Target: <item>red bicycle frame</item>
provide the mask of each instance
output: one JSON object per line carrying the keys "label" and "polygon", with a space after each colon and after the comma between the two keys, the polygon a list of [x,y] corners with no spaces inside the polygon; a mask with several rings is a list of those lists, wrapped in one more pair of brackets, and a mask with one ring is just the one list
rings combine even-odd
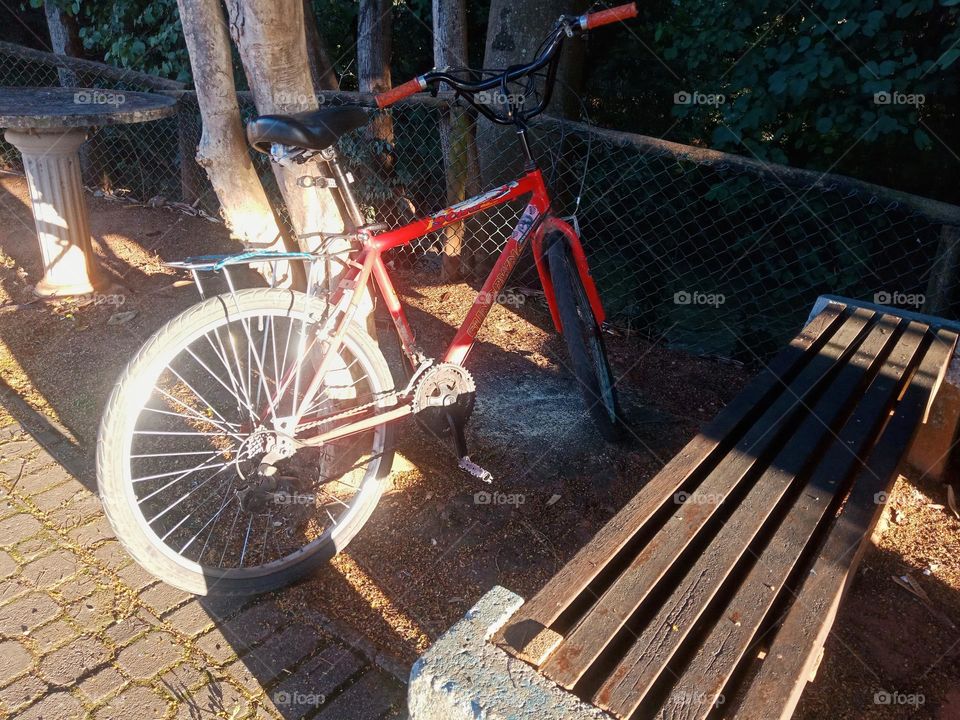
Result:
{"label": "red bicycle frame", "polygon": [[[550,200],[540,169],[532,169],[518,179],[397,229],[375,234],[361,233],[362,250],[355,259],[345,260],[346,268],[331,298],[335,309],[330,318],[337,326],[327,334],[331,347],[339,347],[347,326],[356,312],[362,292],[372,277],[397,330],[404,355],[414,368],[418,365],[414,334],[383,260],[383,253],[494,207],[530,195],[530,200],[472,305],[443,356],[443,361],[463,365],[494,302],[509,278],[527,242],[531,238],[534,259],[554,324],[559,333],[563,330],[556,304],[549,270],[544,261],[542,243],[548,232],[559,231],[565,236],[597,322],[603,323],[604,312],[578,236],[568,223],[549,215]],[[367,417],[310,438],[307,444],[318,444],[356,433],[411,413],[408,404],[386,412],[372,413]],[[301,411],[322,383],[328,359],[333,353],[327,353],[318,366],[301,405]]]}

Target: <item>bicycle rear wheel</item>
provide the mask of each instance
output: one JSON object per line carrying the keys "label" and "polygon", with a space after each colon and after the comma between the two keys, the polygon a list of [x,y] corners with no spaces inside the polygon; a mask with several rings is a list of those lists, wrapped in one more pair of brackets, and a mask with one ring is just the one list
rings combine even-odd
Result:
{"label": "bicycle rear wheel", "polygon": [[600,327],[594,315],[571,253],[566,237],[559,230],[547,235],[544,241],[550,274],[563,333],[570,356],[573,371],[579,383],[583,397],[595,424],[606,440],[615,441],[623,438],[624,422]]}
{"label": "bicycle rear wheel", "polygon": [[[323,351],[313,331],[327,306],[300,293],[273,289],[252,289],[212,298],[185,311],[158,330],[127,366],[108,403],[100,429],[97,460],[98,484],[105,511],[120,541],[139,564],[168,583],[196,594],[247,594],[275,589],[310,571],[342,549],[365,523],[376,505],[393,458],[392,428],[385,424],[319,447],[301,447],[276,465],[277,475],[266,481],[256,473],[261,457],[276,444],[290,441],[271,420],[292,414]],[[309,410],[309,418],[331,418],[362,406],[384,407],[395,402],[392,375],[376,344],[358,327],[349,327],[341,348],[332,356],[321,387]],[[293,431],[294,439],[310,434]]]}

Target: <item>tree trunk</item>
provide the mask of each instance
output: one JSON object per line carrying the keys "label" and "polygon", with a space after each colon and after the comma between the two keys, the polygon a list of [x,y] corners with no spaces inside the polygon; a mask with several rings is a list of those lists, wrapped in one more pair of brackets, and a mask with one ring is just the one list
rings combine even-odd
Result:
{"label": "tree trunk", "polygon": [[[446,174],[447,201],[450,206],[480,192],[479,173],[474,122],[464,108],[452,105],[440,118],[440,134]],[[440,68],[467,67],[467,32],[465,0],[433,0],[434,66]],[[441,278],[446,281],[458,280],[463,273],[471,271],[469,254],[465,253],[467,225],[462,222],[446,227],[445,232]]]}
{"label": "tree trunk", "polygon": [[340,89],[340,85],[324,41],[320,34],[312,0],[303,0],[305,31],[305,39],[307,51],[307,57],[312,83],[315,91],[330,90],[336,91]]}
{"label": "tree trunk", "polygon": [[[583,0],[528,0],[522,3],[517,3],[510,0],[491,0],[484,57],[484,67],[501,68],[528,62],[533,59],[544,37],[551,31],[561,14],[580,14],[587,5]],[[558,79],[548,112],[555,115],[570,116],[577,114],[578,106],[577,96],[583,80],[583,60],[585,49],[582,37],[565,39],[558,71]]]}
{"label": "tree trunk", "polygon": [[[50,35],[52,51],[59,55],[74,57],[82,57],[82,44],[79,37],[79,31],[76,18],[54,3],[48,0],[44,4],[46,19]],[[78,83],[76,75],[73,71],[66,68],[58,68],[59,83],[63,87],[76,87]]]}
{"label": "tree trunk", "polygon": [[[248,247],[282,249],[286,246],[296,248],[291,237],[285,237],[252,163],[240,117],[233,78],[231,52],[222,8],[218,0],[178,0],[181,21],[190,59],[198,103],[203,123],[201,138],[196,153],[197,163],[204,168],[220,203],[221,213],[232,235]],[[288,285],[291,280],[289,266],[285,264],[278,272]],[[269,281],[272,273],[270,267],[259,267]]]}
{"label": "tree trunk", "polygon": [[[230,32],[237,47],[257,111],[261,114],[298,112],[318,109],[318,104],[311,80],[307,58],[302,0],[226,0]],[[299,176],[317,172],[312,167],[286,168],[272,162],[273,171],[285,201],[291,223],[301,246],[310,251],[319,249],[324,234],[343,233],[347,228],[344,213],[338,198],[327,188],[301,189],[296,183]],[[370,328],[372,324],[372,300],[368,294],[361,302],[358,318]],[[349,242],[325,244],[327,253],[349,250]],[[319,280],[332,290],[339,276],[325,277],[321,265]],[[328,168],[322,166],[322,175],[333,175]]]}
{"label": "tree trunk", "polygon": [[[258,113],[290,113],[318,109],[318,103],[314,93],[307,62],[305,36],[303,29],[303,5],[301,0],[227,0],[230,32],[237,47]],[[285,168],[273,162],[272,168],[287,207],[291,223],[302,244],[314,250],[319,242],[319,233],[339,233],[345,230],[344,222],[336,202],[329,190],[303,189],[296,185],[298,176],[310,173],[310,168]]]}
{"label": "tree trunk", "polygon": [[360,0],[357,49],[358,55],[358,79],[361,91],[378,93],[391,89],[392,85],[390,65],[392,52],[391,32],[392,28],[392,0]]}
{"label": "tree trunk", "polygon": [[[553,28],[560,14],[580,14],[587,6],[583,0],[529,0],[519,4],[511,0],[491,0],[488,22],[484,61],[484,67],[500,68],[531,62],[544,38]],[[483,187],[489,187],[514,178],[522,172],[522,155],[513,128],[480,121],[477,134]],[[585,49],[581,37],[565,39],[551,103],[547,111],[556,116],[573,117],[578,115],[578,95],[583,79],[582,68]],[[487,257],[494,249],[487,246],[482,254]]]}
{"label": "tree trunk", "polygon": [[[392,51],[391,31],[392,27],[392,0],[360,0],[358,21],[357,62],[359,88],[361,92],[378,93],[391,89],[392,83],[390,66]],[[371,139],[382,142],[385,147],[392,147],[394,139],[392,116],[386,112],[379,112],[370,124],[368,129]],[[388,179],[392,172],[394,163],[392,151],[385,150],[376,154],[376,161],[381,175]]]}
{"label": "tree trunk", "polygon": [[181,102],[178,106],[177,122],[178,134],[178,156],[180,163],[181,200],[185,203],[192,205],[202,198],[204,191],[203,175],[202,168],[198,163],[196,155],[201,134],[196,127],[195,116],[192,105]]}

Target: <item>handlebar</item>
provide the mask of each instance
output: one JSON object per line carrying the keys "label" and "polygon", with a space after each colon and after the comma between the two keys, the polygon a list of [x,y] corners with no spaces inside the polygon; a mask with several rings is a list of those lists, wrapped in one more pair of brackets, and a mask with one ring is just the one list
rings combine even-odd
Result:
{"label": "handlebar", "polygon": [[427,89],[428,85],[425,76],[421,75],[388,91],[377,94],[375,98],[378,107],[382,109],[400,100]]}
{"label": "handlebar", "polygon": [[638,15],[638,10],[634,1],[623,5],[584,15],[580,17],[579,21],[580,27],[584,30],[588,30],[608,24],[633,18]]}
{"label": "handlebar", "polygon": [[[432,71],[419,76],[391,90],[375,95],[376,104],[382,109],[416,93],[425,90],[431,85],[444,82],[459,93],[470,95],[500,87],[538,71],[549,64],[546,94],[536,109],[523,113],[524,118],[533,116],[542,111],[548,102],[556,70],[555,55],[567,35],[578,31],[582,32],[619,21],[636,17],[638,13],[635,1],[619,6],[577,17],[563,16],[549,36],[545,49],[528,65],[514,66],[489,79],[472,82],[464,81],[446,72]],[[490,119],[500,123],[505,122],[489,110],[472,102],[477,109]]]}

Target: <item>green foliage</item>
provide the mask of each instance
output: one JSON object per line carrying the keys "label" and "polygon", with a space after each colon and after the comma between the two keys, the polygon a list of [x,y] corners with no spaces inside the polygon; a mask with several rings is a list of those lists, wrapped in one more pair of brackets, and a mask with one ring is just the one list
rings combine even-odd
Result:
{"label": "green foliage", "polygon": [[80,35],[86,49],[101,54],[106,62],[182,81],[188,81],[190,77],[189,61],[178,13],[176,0],[120,0],[105,2],[72,0],[79,11]]}
{"label": "green foliage", "polygon": [[674,116],[686,134],[700,136],[715,148],[750,153],[762,158],[787,163],[808,164],[811,158],[841,157],[854,143],[874,144],[897,135],[907,137],[913,147],[928,152],[934,145],[919,121],[955,111],[960,50],[960,0],[875,0],[825,0],[788,7],[772,0],[720,3],[711,0],[685,0],[655,29],[666,60],[685,85],[677,90],[724,94],[726,102],[717,105],[679,104],[673,108]]}

